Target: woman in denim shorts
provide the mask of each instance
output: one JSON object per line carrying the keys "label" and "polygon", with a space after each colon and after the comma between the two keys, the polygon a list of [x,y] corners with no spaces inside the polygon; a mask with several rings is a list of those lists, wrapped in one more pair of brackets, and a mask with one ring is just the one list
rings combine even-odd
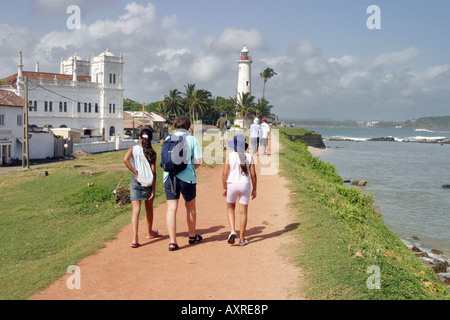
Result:
{"label": "woman in denim shorts", "polygon": [[[153,220],[153,203],[155,196],[156,168],[156,161],[157,155],[152,146],[152,142],[153,134],[151,130],[147,129],[143,129],[139,137],[140,144],[129,149],[124,158],[124,162],[127,167],[132,173],[130,187],[130,199],[132,203],[132,217],[133,239],[130,245],[133,248],[138,248],[140,245],[138,239],[138,231],[139,217],[141,209],[141,202],[145,201],[146,216],[147,218],[148,234],[147,239],[151,239],[159,236],[159,230],[152,230]],[[153,175],[153,182],[151,187],[143,187],[138,181],[138,176],[139,174],[136,169],[136,159],[139,153],[144,154],[150,165]],[[130,162],[130,158],[133,158],[133,166]]]}

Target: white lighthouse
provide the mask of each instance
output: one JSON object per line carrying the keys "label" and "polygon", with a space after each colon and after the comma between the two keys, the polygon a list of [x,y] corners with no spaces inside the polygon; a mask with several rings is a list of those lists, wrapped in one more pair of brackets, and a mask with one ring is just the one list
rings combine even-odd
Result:
{"label": "white lighthouse", "polygon": [[247,93],[251,93],[251,66],[252,62],[253,62],[249,56],[249,52],[245,44],[241,52],[241,58],[237,61],[239,65],[238,81],[237,94],[237,101],[239,102],[243,94]]}

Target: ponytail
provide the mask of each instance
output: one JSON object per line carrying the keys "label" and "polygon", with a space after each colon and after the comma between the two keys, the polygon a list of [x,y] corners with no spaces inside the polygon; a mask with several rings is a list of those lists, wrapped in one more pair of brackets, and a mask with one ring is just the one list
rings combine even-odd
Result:
{"label": "ponytail", "polygon": [[153,132],[149,129],[143,129],[140,135],[140,136],[145,157],[149,162],[151,164],[156,162],[157,154],[155,150],[154,150],[152,146]]}
{"label": "ponytail", "polygon": [[249,175],[247,166],[246,161],[246,156],[244,152],[238,152],[240,163],[241,170],[243,175],[247,176]]}

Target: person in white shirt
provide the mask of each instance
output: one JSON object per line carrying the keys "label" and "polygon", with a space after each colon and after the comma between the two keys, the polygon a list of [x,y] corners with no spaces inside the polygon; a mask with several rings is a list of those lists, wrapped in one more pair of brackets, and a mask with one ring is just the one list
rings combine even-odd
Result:
{"label": "person in white shirt", "polygon": [[246,152],[248,145],[245,141],[245,135],[236,135],[233,140],[229,142],[229,146],[234,152],[227,153],[227,160],[224,166],[222,178],[224,192],[223,195],[227,200],[227,216],[231,231],[228,238],[228,244],[234,244],[237,236],[235,229],[235,210],[237,198],[239,198],[240,210],[240,239],[239,246],[244,246],[249,243],[245,236],[247,221],[248,205],[251,197],[252,200],[256,198],[257,182],[256,170],[252,155]]}
{"label": "person in white shirt", "polygon": [[260,144],[263,149],[263,155],[267,155],[267,150],[268,142],[270,138],[270,127],[268,123],[267,125],[267,119],[265,118],[261,121],[263,122],[261,125],[261,139]]}
{"label": "person in white shirt", "polygon": [[259,119],[257,118],[255,118],[253,123],[250,128],[250,140],[251,146],[253,150],[253,155],[257,155],[258,152],[261,135],[261,126],[259,123]]}

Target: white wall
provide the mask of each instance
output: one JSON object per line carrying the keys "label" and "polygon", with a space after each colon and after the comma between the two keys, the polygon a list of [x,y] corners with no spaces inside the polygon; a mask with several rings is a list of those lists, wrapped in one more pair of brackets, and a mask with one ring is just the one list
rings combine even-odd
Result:
{"label": "white wall", "polygon": [[48,157],[53,159],[54,155],[54,136],[52,133],[42,132],[38,133],[30,132],[29,147],[29,159],[44,159]]}
{"label": "white wall", "polygon": [[108,152],[112,151],[125,150],[130,148],[138,144],[139,144],[139,140],[122,140],[117,137],[115,141],[102,141],[90,143],[84,143],[74,144],[73,149],[74,152],[78,151],[83,150],[92,154],[97,153]]}

